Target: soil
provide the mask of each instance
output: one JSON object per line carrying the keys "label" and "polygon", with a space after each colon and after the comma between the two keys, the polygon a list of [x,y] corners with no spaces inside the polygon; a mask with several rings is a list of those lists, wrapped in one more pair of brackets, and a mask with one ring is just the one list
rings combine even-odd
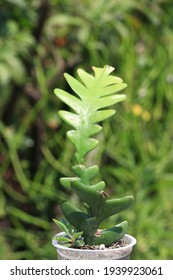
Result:
{"label": "soil", "polygon": [[84,246],[79,249],[81,249],[86,250],[84,249],[97,250],[112,249],[123,247],[129,244],[127,244],[127,243],[122,240],[119,240],[119,241],[112,244],[108,247],[107,248],[104,244],[96,245],[90,246],[92,245],[84,245]]}

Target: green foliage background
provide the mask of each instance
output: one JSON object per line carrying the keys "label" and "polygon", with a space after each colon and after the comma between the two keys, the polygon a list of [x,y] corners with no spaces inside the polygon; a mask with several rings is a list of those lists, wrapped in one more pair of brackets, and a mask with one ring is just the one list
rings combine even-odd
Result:
{"label": "green foliage background", "polygon": [[65,139],[66,125],[58,118],[57,111],[65,106],[53,95],[54,87],[70,90],[63,76],[64,71],[75,76],[77,67],[91,72],[91,66],[103,67],[106,63],[116,68],[115,75],[122,77],[128,86],[125,92],[128,98],[117,107],[117,114],[103,124],[103,131],[98,137],[102,141],[95,153],[91,153],[88,160],[100,165],[101,177],[107,182],[108,192],[117,196],[134,194],[135,202],[132,208],[121,214],[120,220],[125,219],[129,221],[129,233],[135,236],[138,242],[133,252],[132,259],[172,259],[173,229],[173,127],[172,123],[173,115],[173,8],[171,0],[111,0],[107,1],[101,0],[62,0],[3,0],[0,4],[0,144],[0,259],[56,259],[56,252],[51,243],[51,236],[58,231],[51,219],[60,217],[59,201],[71,195],[71,199],[77,202],[75,197],[60,186],[59,178],[63,176],[71,176],[73,146]]}

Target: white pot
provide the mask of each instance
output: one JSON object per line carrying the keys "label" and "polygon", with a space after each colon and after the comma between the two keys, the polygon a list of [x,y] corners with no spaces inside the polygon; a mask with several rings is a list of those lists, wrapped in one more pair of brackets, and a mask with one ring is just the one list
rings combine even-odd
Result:
{"label": "white pot", "polygon": [[[122,240],[128,244],[123,247],[111,249],[98,250],[87,249],[83,250],[83,249],[68,248],[59,244],[57,240],[53,238],[52,243],[53,246],[56,247],[58,255],[58,259],[63,260],[126,260],[130,259],[130,254],[132,250],[134,245],[136,244],[136,240],[133,236],[126,234],[125,235]],[[55,235],[56,236],[62,236],[65,234],[62,232]]]}

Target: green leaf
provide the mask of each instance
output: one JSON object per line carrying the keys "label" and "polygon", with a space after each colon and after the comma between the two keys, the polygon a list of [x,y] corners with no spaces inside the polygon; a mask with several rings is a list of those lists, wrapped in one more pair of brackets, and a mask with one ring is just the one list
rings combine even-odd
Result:
{"label": "green leaf", "polygon": [[87,88],[91,88],[95,82],[94,77],[86,72],[87,71],[81,70],[83,69],[78,69],[77,72],[79,76]]}
{"label": "green leaf", "polygon": [[76,79],[70,75],[66,73],[64,75],[67,81],[76,94],[82,99],[83,99],[87,98],[85,97],[88,96],[89,92],[87,88]]}
{"label": "green leaf", "polygon": [[70,239],[64,236],[58,236],[54,237],[54,239],[59,241],[60,243],[64,242],[68,242],[69,244]]}
{"label": "green leaf", "polygon": [[92,185],[89,187],[93,189],[91,190],[98,191],[96,192],[103,190],[105,187],[105,182],[103,181],[100,182],[94,185]]}
{"label": "green leaf", "polygon": [[66,226],[64,226],[66,225],[61,222],[55,219],[53,219],[53,220],[58,227],[68,235],[70,236],[70,233],[68,229]]}
{"label": "green leaf", "polygon": [[115,114],[115,110],[110,109],[108,110],[102,110],[98,111],[95,113],[94,122],[99,122],[104,120]]}
{"label": "green leaf", "polygon": [[55,89],[54,92],[58,98],[70,107],[76,112],[79,113],[81,112],[81,108],[82,104],[80,100],[76,97],[75,97],[72,95],[63,90],[59,89]]}
{"label": "green leaf", "polygon": [[85,153],[87,153],[95,148],[98,144],[98,140],[97,139],[89,138],[87,142],[86,141],[84,148],[83,146]]}
{"label": "green leaf", "polygon": [[83,231],[79,232],[74,233],[72,237],[73,241],[82,236],[83,232]]}
{"label": "green leaf", "polygon": [[101,131],[102,129],[103,128],[99,125],[92,125],[90,130],[89,133],[89,137],[94,135]]}
{"label": "green leaf", "polygon": [[102,98],[98,100],[96,104],[94,104],[94,106],[96,110],[110,106],[115,104],[125,99],[126,97],[126,96],[122,94],[123,95],[114,95],[103,97]]}
{"label": "green leaf", "polygon": [[78,180],[80,179],[76,177],[64,177],[60,179],[60,182],[62,186],[68,189],[71,188],[71,182]]}
{"label": "green leaf", "polygon": [[63,202],[61,205],[61,209],[65,217],[69,222],[71,224],[78,230],[81,231],[83,231],[85,228],[86,221],[88,217],[88,215],[76,208],[72,203],[68,202]]}
{"label": "green leaf", "polygon": [[128,84],[122,83],[118,84],[116,84],[103,88],[99,88],[97,91],[97,96],[100,97],[98,96],[102,97],[110,95],[116,92],[120,91],[128,86],[126,85]]}
{"label": "green leaf", "polygon": [[111,72],[113,72],[115,68],[111,66],[106,65],[102,68],[94,67],[93,65],[92,69],[94,70],[96,79],[98,80],[102,80],[100,79],[104,80],[104,78],[108,76]]}
{"label": "green leaf", "polygon": [[[79,181],[77,182],[73,182],[72,185],[72,189],[74,189],[75,193],[78,195],[81,200],[85,202],[90,206],[91,210],[93,216],[97,214],[100,209],[101,205],[104,205],[105,202],[103,197],[100,192],[96,191],[94,188],[90,187],[89,188],[83,184]],[[102,185],[101,183],[100,185]],[[104,185],[104,182],[103,183]]]}
{"label": "green leaf", "polygon": [[92,166],[87,168],[83,165],[76,165],[72,167],[73,170],[75,174],[81,178],[84,177],[88,178],[89,181],[93,179],[97,173],[98,173],[99,169],[97,165]]}
{"label": "green leaf", "polygon": [[98,175],[99,169],[97,165],[96,165],[86,168],[85,172],[87,177],[90,179],[88,180],[92,180],[96,175],[97,173]]}
{"label": "green leaf", "polygon": [[67,136],[71,142],[75,147],[77,150],[80,144],[80,134],[75,130],[71,130],[67,132]]}
{"label": "green leaf", "polygon": [[109,77],[108,75],[105,79],[101,79],[99,82],[100,89],[102,86],[103,88],[112,84],[116,84],[114,83],[118,84],[123,82],[123,80],[121,78],[111,75]]}
{"label": "green leaf", "polygon": [[127,196],[122,198],[116,199],[110,199],[106,200],[106,202],[102,209],[102,214],[101,212],[100,216],[103,221],[104,219],[118,213],[127,209],[131,206],[134,200],[133,196]]}
{"label": "green leaf", "polygon": [[79,115],[77,115],[73,113],[66,111],[62,110],[58,112],[60,113],[59,114],[62,119],[67,123],[73,127],[77,129],[79,126],[80,122]]}
{"label": "green leaf", "polygon": [[109,229],[105,230],[103,230],[100,237],[95,237],[93,240],[93,245],[97,245],[104,244],[107,246],[111,245],[114,242],[120,241],[121,237],[122,239],[127,231],[128,225],[127,221],[125,221]]}

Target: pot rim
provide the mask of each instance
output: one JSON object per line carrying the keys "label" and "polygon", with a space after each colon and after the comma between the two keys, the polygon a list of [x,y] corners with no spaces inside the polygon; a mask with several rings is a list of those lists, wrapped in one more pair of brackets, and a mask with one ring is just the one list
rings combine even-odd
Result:
{"label": "pot rim", "polygon": [[107,248],[103,250],[97,249],[91,250],[93,249],[81,249],[65,247],[65,246],[59,244],[56,239],[53,238],[56,236],[60,236],[66,234],[63,232],[61,232],[57,234],[52,238],[52,245],[58,249],[62,249],[67,251],[82,252],[91,252],[91,251],[96,253],[98,252],[102,252],[102,251],[106,253],[106,252],[115,251],[123,251],[125,249],[132,248],[137,242],[137,240],[132,236],[128,234],[125,234],[123,238],[121,239],[123,239],[127,238],[130,243],[122,247],[116,248],[111,249]]}

